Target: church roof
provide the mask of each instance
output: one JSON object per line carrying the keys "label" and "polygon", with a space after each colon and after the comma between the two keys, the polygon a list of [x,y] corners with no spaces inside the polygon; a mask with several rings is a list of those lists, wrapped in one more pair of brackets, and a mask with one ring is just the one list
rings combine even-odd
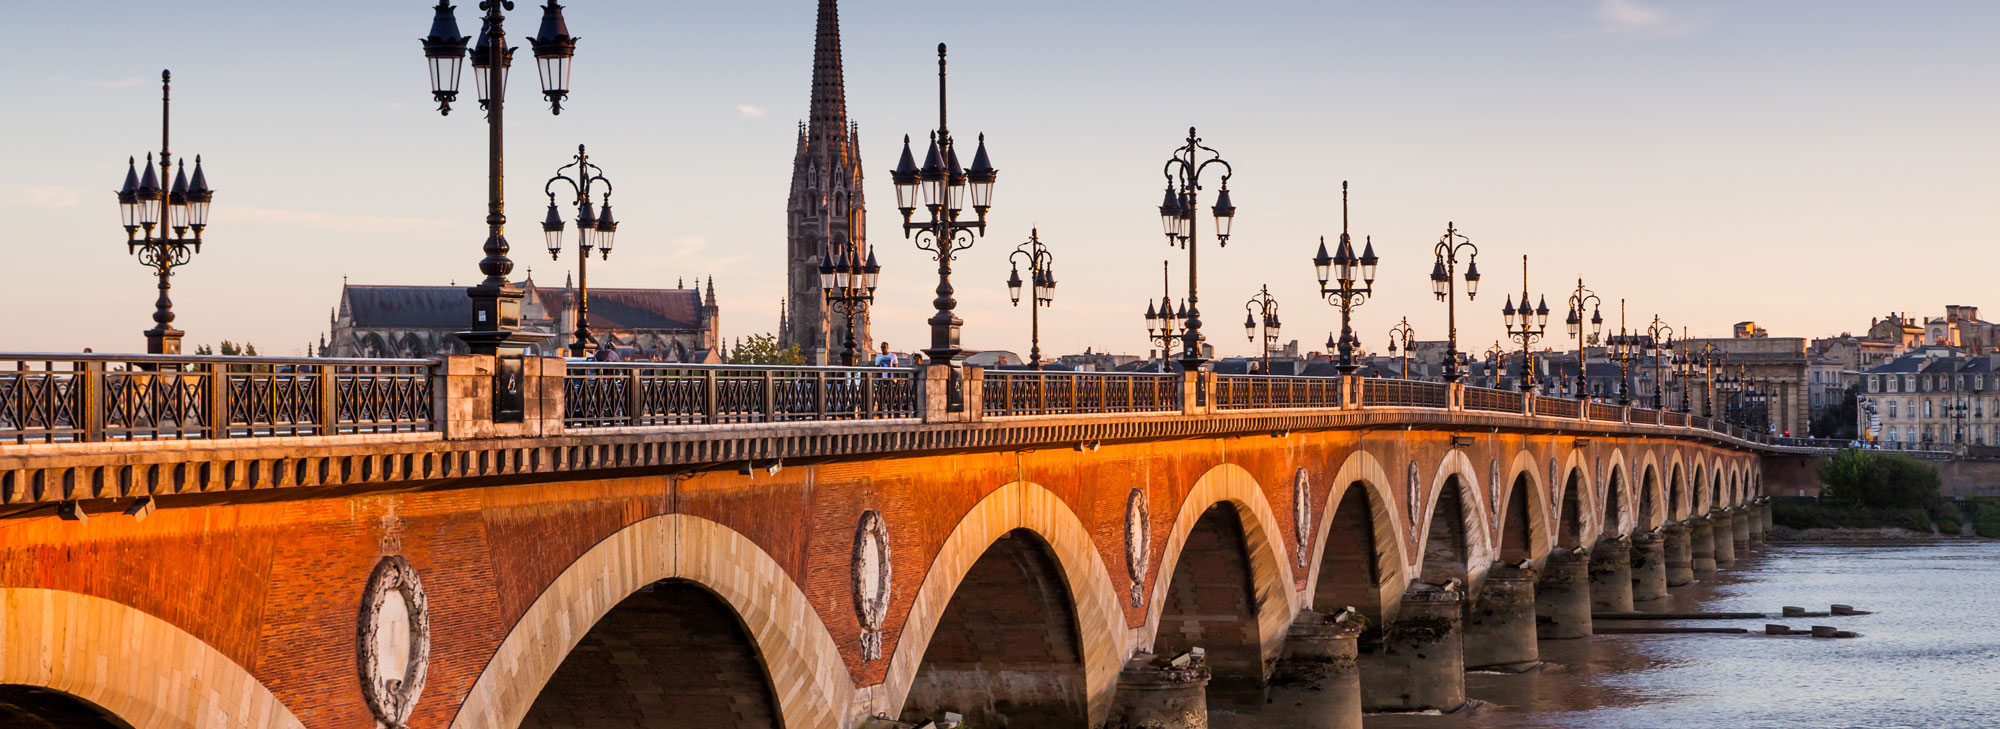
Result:
{"label": "church roof", "polygon": [[[345,308],[355,328],[416,329],[465,328],[471,319],[472,304],[463,286],[349,285],[345,287]],[[677,330],[700,330],[701,293],[696,289],[609,289],[591,289],[591,324],[596,329]],[[551,316],[565,308],[564,300],[571,292],[564,288],[529,286],[528,291]]]}
{"label": "church roof", "polygon": [[[698,289],[592,288],[589,293],[589,318],[592,329],[675,330],[700,330],[700,295]],[[568,292],[562,289],[539,288],[534,291],[546,311],[555,312],[563,309],[563,298]]]}
{"label": "church roof", "polygon": [[346,285],[345,305],[355,328],[389,328],[400,329],[466,327],[471,318],[472,304],[466,293],[466,287],[452,286]]}

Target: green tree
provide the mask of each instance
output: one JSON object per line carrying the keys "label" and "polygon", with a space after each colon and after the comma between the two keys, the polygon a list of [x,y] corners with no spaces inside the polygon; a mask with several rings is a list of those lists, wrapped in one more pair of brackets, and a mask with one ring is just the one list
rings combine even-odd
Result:
{"label": "green tree", "polygon": [[1822,464],[1819,474],[1822,485],[1821,499],[1829,503],[1856,507],[1881,508],[1930,507],[1940,499],[1941,479],[1935,467],[1905,455],[1848,449],[1837,453]]}
{"label": "green tree", "polygon": [[1858,404],[1859,383],[1855,383],[1847,388],[1840,403],[1824,411],[1809,424],[1811,437],[1846,440],[1854,440],[1857,436]]}
{"label": "green tree", "polygon": [[[253,357],[258,355],[255,345],[247,342],[239,345],[230,340],[223,340],[219,345],[220,355],[225,356],[240,356]],[[218,348],[212,348],[208,345],[197,345],[194,354],[199,355],[215,355]]]}
{"label": "green tree", "polygon": [[781,349],[777,346],[777,340],[774,334],[765,333],[751,335],[744,339],[739,339],[728,359],[728,364],[777,365],[805,365],[804,356],[797,345]]}

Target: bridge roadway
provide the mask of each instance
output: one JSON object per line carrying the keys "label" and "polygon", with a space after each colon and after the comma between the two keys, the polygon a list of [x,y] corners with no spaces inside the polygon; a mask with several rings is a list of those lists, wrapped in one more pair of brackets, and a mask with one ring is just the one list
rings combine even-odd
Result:
{"label": "bridge roadway", "polygon": [[[1456,708],[1467,666],[1532,667],[1539,640],[1589,639],[1591,609],[1626,609],[1722,566],[1762,540],[1767,472],[1798,475],[1813,449],[1780,445],[1698,417],[1435,383],[1331,378],[815,368],[747,368],[526,361],[521,423],[496,422],[491,358],[399,362],[89,355],[0,355],[0,473],[0,717],[60,727],[799,727],[848,729],[963,714],[971,726],[1358,726],[1361,710]],[[1175,667],[1164,660],[1199,646],[1203,656]]]}

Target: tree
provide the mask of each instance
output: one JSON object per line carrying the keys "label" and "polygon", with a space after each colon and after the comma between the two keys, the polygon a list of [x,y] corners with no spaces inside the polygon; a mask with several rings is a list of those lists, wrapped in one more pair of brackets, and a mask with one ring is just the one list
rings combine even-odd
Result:
{"label": "tree", "polygon": [[1822,464],[1819,473],[1822,485],[1821,499],[1831,503],[1858,507],[1881,508],[1930,507],[1940,499],[1941,479],[1935,467],[1905,455],[1847,449],[1837,453]]}
{"label": "tree", "polygon": [[751,334],[747,339],[739,339],[728,360],[728,364],[779,365],[805,365],[804,357],[799,347],[795,345],[779,350],[775,334]]}
{"label": "tree", "polygon": [[[251,357],[258,356],[257,350],[254,344],[246,342],[240,346],[230,340],[224,340],[219,344],[219,349],[222,356],[242,356]],[[194,355],[214,355],[217,350],[206,345],[197,345]]]}
{"label": "tree", "polygon": [[1847,388],[1839,404],[1824,411],[1809,424],[1810,436],[1817,438],[1852,440],[1857,438],[1858,406],[1859,382]]}

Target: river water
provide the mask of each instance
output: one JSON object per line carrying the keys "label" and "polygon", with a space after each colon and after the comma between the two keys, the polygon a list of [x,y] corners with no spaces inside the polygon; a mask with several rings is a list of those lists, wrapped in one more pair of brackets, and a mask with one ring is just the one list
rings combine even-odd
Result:
{"label": "river water", "polygon": [[[1640,606],[1644,610],[1778,613],[1785,604],[1823,611],[1833,602],[1875,612],[1868,616],[1664,623],[1670,625],[1750,628],[1752,635],[1602,635],[1582,640],[1540,642],[1544,669],[1519,675],[1475,674],[1468,676],[1468,693],[1480,704],[1450,716],[1376,715],[1366,718],[1367,729],[1663,729],[1681,727],[1769,729],[2000,727],[2000,542],[1946,542],[1908,545],[1822,545],[1768,546],[1720,574],[1671,591],[1669,599]],[[1803,629],[1817,623],[1862,633],[1854,639],[1761,636],[1765,621]]]}

